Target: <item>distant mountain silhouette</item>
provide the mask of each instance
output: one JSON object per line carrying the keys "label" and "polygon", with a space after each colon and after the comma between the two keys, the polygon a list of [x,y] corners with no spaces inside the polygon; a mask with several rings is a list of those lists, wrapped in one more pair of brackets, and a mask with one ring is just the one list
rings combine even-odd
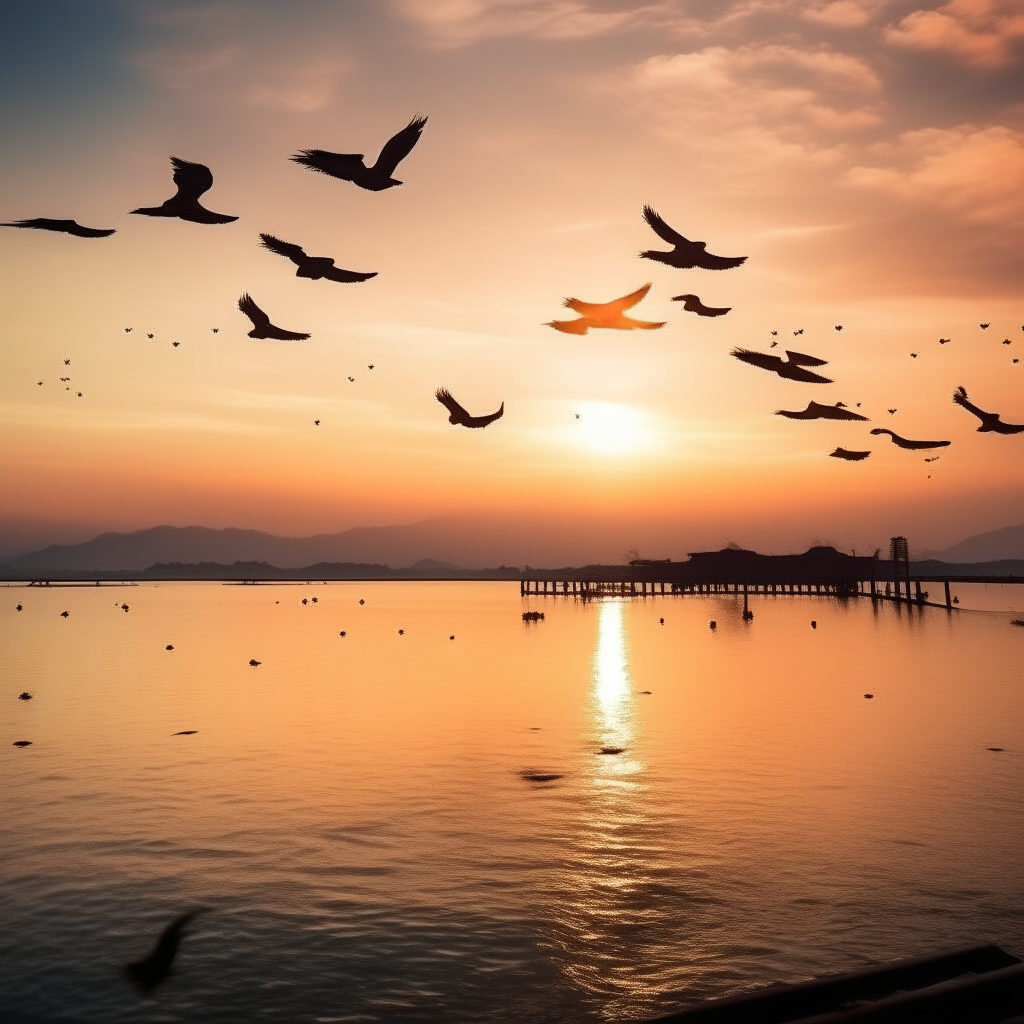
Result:
{"label": "distant mountain silhouette", "polygon": [[1024,559],[1024,523],[971,536],[943,550],[926,552],[931,558],[948,562],[983,562],[1004,559]]}

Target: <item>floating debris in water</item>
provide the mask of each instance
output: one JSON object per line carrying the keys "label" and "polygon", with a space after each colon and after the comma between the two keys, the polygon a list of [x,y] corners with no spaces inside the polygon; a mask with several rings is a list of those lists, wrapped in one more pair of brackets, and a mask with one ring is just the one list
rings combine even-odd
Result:
{"label": "floating debris in water", "polygon": [[545,616],[545,613],[538,611],[528,611],[522,613],[522,621],[535,621],[544,620]]}

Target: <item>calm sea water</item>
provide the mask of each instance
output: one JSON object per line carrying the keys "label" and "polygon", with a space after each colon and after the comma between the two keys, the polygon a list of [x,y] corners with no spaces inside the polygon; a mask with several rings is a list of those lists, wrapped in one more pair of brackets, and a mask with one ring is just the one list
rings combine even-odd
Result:
{"label": "calm sea water", "polygon": [[[0,1010],[11,1021],[568,1021],[645,1019],[697,1000],[971,943],[993,942],[1024,955],[1024,633],[1008,610],[944,612],[821,598],[756,598],[747,624],[734,597],[521,601],[515,583],[347,583],[246,587],[205,584],[0,591],[2,686],[2,812]],[[172,977],[148,1000],[127,985],[122,965],[146,953],[173,915],[208,907],[182,945]],[[543,623],[520,621],[529,606],[546,611]]]}

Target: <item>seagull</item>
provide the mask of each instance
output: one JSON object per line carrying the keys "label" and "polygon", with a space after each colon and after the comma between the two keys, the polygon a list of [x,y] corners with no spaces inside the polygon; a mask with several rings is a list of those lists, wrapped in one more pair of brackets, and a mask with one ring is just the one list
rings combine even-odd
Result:
{"label": "seagull", "polygon": [[848,420],[867,421],[868,417],[851,411],[839,405],[829,406],[810,401],[806,409],[799,411],[777,410],[775,414],[792,419],[811,420],[815,419]]}
{"label": "seagull", "polygon": [[129,334],[132,332],[133,328],[131,326],[123,328],[123,332],[125,334]]}
{"label": "seagull", "polygon": [[1012,343],[1011,339],[1007,338],[1002,340],[1002,344],[1004,345],[1008,345],[1012,344]]}
{"label": "seagull", "polygon": [[61,617],[65,618],[69,617],[70,613],[66,610],[65,610],[60,613]]}
{"label": "seagull", "polygon": [[889,434],[893,443],[898,447],[911,450],[930,449],[951,445],[951,441],[916,441],[907,439],[886,428],[875,428],[870,431],[871,435]]}
{"label": "seagull", "polygon": [[895,408],[890,408],[886,411],[891,415],[895,415],[898,410]]}
{"label": "seagull", "polygon": [[268,316],[260,309],[246,292],[238,301],[238,308],[253,322],[253,329],[248,333],[248,337],[259,340],[299,341],[308,339],[311,335],[307,333],[289,331],[278,327],[271,323]]}
{"label": "seagull", "polygon": [[829,453],[830,457],[838,458],[848,461],[861,461],[870,456],[871,451],[851,451],[841,447],[837,447],[833,452]]}
{"label": "seagull", "polygon": [[18,695],[18,699],[22,701],[27,701],[33,699],[33,695],[27,691],[24,691]]}
{"label": "seagull", "polygon": [[805,330],[801,328],[793,331],[793,335],[796,336],[803,335]]}
{"label": "seagull", "polygon": [[36,382],[37,384],[37,386],[42,386],[44,382],[41,380],[40,380]]}
{"label": "seagull", "polygon": [[210,329],[210,333],[215,335],[219,333],[219,328],[217,327],[213,327],[211,328]]}
{"label": "seagull", "polygon": [[404,183],[392,177],[398,164],[409,154],[419,140],[428,118],[417,114],[407,126],[396,134],[384,145],[375,163],[370,167],[366,166],[363,154],[341,154],[317,149],[303,150],[291,157],[293,161],[318,172],[351,182],[357,186],[370,191],[381,191]]}
{"label": "seagull", "polygon": [[703,304],[698,296],[691,294],[686,294],[673,297],[672,301],[683,301],[685,311],[694,312],[703,317],[717,317],[727,314],[731,309],[731,307],[710,307]]}
{"label": "seagull", "polygon": [[363,273],[336,268],[334,259],[327,257],[309,257],[300,246],[286,242],[266,233],[260,233],[261,243],[265,249],[290,259],[298,268],[295,276],[313,279],[325,278],[332,281],[344,283],[361,282],[377,276],[377,272]]}
{"label": "seagull", "polygon": [[318,419],[316,419],[312,422],[314,422],[314,426],[318,428],[320,424],[321,421]]}
{"label": "seagull", "polygon": [[778,346],[778,342],[774,340],[770,343],[770,348],[773,348]]}
{"label": "seagull", "polygon": [[172,348],[176,348],[180,346],[181,342],[176,340],[171,342],[171,344]]}
{"label": "seagull", "polygon": [[33,218],[10,222],[3,222],[0,226],[45,230],[66,233],[79,237],[88,238],[108,237],[115,233],[115,229],[101,229],[85,227],[70,219]]}
{"label": "seagull", "polygon": [[976,431],[981,432],[995,432],[1003,434],[1014,434],[1024,432],[1024,425],[1015,425],[1002,422],[999,414],[985,412],[970,402],[965,388],[961,386],[953,393],[953,401],[960,406],[980,419],[982,424]]}
{"label": "seagull", "polygon": [[812,356],[786,350],[787,360],[772,355],[735,347],[730,354],[740,360],[776,373],[785,378],[810,383],[831,383],[831,380],[804,368],[803,367],[825,365],[827,361]]}
{"label": "seagull", "polygon": [[153,340],[156,334],[152,333],[148,333],[148,331],[146,335],[148,340]]}
{"label": "seagull", "polygon": [[773,330],[769,332],[773,337],[778,335],[778,331],[777,330]]}
{"label": "seagull", "polygon": [[947,344],[953,339],[947,338],[938,338],[938,344],[943,345]]}
{"label": "seagull", "polygon": [[185,927],[203,910],[197,910],[178,916],[162,932],[155,947],[148,957],[128,964],[125,969],[130,979],[148,996],[169,974],[180,943],[185,934]]}
{"label": "seagull", "polygon": [[641,252],[640,257],[654,260],[679,269],[699,268],[713,270],[722,270],[737,267],[746,261],[747,257],[730,258],[713,255],[707,252],[705,242],[690,241],[669,226],[651,206],[645,205],[643,209],[644,219],[660,238],[675,248],[668,252],[650,250]]}
{"label": "seagull", "polygon": [[987,322],[985,323],[979,323],[979,326],[981,330],[986,330],[990,325],[991,324]]}
{"label": "seagull", "polygon": [[248,664],[253,668],[257,667],[261,665],[260,661],[254,658],[251,658]]}
{"label": "seagull", "polygon": [[349,376],[348,375],[347,379],[349,382],[354,383],[356,382],[356,378]]}
{"label": "seagull", "polygon": [[449,410],[449,422],[454,425],[459,425],[469,428],[483,428],[503,416],[504,406],[503,401],[497,412],[483,416],[472,416],[455,400],[447,389],[439,387],[435,393],[436,399]]}
{"label": "seagull", "polygon": [[918,358],[918,353],[914,352],[910,352],[912,353],[909,353],[910,358],[914,358],[914,359]]}
{"label": "seagull", "polygon": [[603,304],[587,303],[574,298],[564,299],[564,305],[580,314],[580,319],[568,321],[552,321],[545,324],[561,332],[582,335],[587,333],[589,328],[600,328],[624,330],[642,329],[651,330],[661,328],[666,322],[650,322],[637,320],[624,315],[624,311],[634,306],[644,298],[652,286],[648,283],[636,291],[620,298]]}
{"label": "seagull", "polygon": [[844,325],[839,324],[835,324],[833,329],[837,332],[842,332],[844,329]]}
{"label": "seagull", "polygon": [[70,382],[71,378],[69,377],[60,377],[59,379],[61,383],[66,383]]}
{"label": "seagull", "polygon": [[177,193],[158,207],[140,208],[129,211],[133,214],[161,217],[178,218],[186,221],[205,224],[223,224],[235,221],[238,217],[215,213],[205,208],[199,203],[199,198],[213,186],[213,174],[206,165],[186,161],[171,156],[171,162],[174,169],[172,177],[177,187]]}
{"label": "seagull", "polygon": [[368,370],[372,372],[375,368],[375,364],[368,364],[367,366]]}

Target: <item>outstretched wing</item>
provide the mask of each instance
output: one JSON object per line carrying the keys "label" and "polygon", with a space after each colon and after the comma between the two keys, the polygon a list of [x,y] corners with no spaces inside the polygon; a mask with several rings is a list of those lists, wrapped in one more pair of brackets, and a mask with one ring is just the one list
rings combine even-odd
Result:
{"label": "outstretched wing", "polygon": [[262,311],[251,298],[248,293],[244,293],[238,301],[238,309],[251,320],[254,328],[258,330],[267,328],[271,325],[268,315]]}
{"label": "outstretched wing", "polygon": [[286,242],[266,233],[260,233],[262,247],[270,251],[287,258],[300,267],[308,258],[306,253],[299,245]]}
{"label": "outstretched wing", "polygon": [[798,366],[815,366],[826,365],[828,361],[806,354],[786,350],[786,354],[789,362]]}
{"label": "outstretched wing", "polygon": [[734,348],[730,354],[741,361],[772,371],[778,372],[784,362],[780,357],[741,348]]}
{"label": "outstretched wing", "polygon": [[831,383],[834,381],[803,367],[786,362],[780,361],[780,366],[777,371],[782,378],[809,383]]}
{"label": "outstretched wing", "polygon": [[808,418],[817,418],[833,420],[867,421],[868,417],[845,408],[841,407],[825,405],[810,401],[805,411],[810,414]]}
{"label": "outstretched wing", "polygon": [[734,258],[724,257],[717,256],[706,252],[701,252],[694,256],[695,265],[703,269],[716,270],[732,269],[741,265],[747,260],[747,256]]}
{"label": "outstretched wing", "polygon": [[963,408],[979,418],[984,422],[987,417],[991,415],[985,412],[969,401],[967,393],[964,387],[960,386],[953,394],[952,398],[953,402],[959,405]]}
{"label": "outstretched wing", "polygon": [[874,435],[883,434],[888,434],[895,445],[901,448],[911,450],[923,450],[949,446],[951,441],[917,441],[905,438],[886,428],[874,428],[869,432]]}
{"label": "outstretched wing", "polygon": [[642,321],[629,317],[622,316],[620,323],[617,326],[621,329],[627,329],[631,330],[636,329],[652,330],[662,328],[668,322],[654,322]]}
{"label": "outstretched wing", "polygon": [[555,320],[547,323],[546,326],[550,326],[559,331],[565,333],[581,335],[587,334],[588,330],[591,325],[591,321],[586,316],[576,320],[569,320],[563,321]]}
{"label": "outstretched wing", "polygon": [[684,304],[683,308],[689,312],[694,312],[703,317],[717,317],[727,314],[731,309],[731,307],[711,307],[704,305],[698,296],[691,294],[683,294],[685,295],[674,296],[672,301],[682,301]]}
{"label": "outstretched wing", "polygon": [[94,229],[83,226],[72,220],[45,218],[34,218],[11,222],[6,222],[0,225],[5,226],[46,230],[68,233],[80,237],[107,237],[115,233],[115,229]]}
{"label": "outstretched wing", "polygon": [[831,457],[839,458],[848,461],[860,461],[867,458],[872,453],[869,451],[853,451],[847,450],[841,447],[837,447],[833,452],[829,453]]}
{"label": "outstretched wing", "polygon": [[621,313],[639,303],[646,295],[652,286],[650,282],[634,292],[605,304],[603,308],[611,312],[616,312]]}
{"label": "outstretched wing", "polygon": [[435,393],[435,397],[440,403],[446,407],[451,415],[468,420],[471,418],[469,414],[452,396],[446,388],[438,388]]}
{"label": "outstretched wing", "polygon": [[206,165],[185,161],[175,157],[171,157],[171,161],[174,168],[173,180],[178,189],[177,196],[196,200],[213,186],[213,174]]}
{"label": "outstretched wing", "polygon": [[502,402],[500,408],[494,413],[489,415],[476,417],[471,417],[466,420],[465,425],[472,428],[482,428],[502,417],[504,409],[504,403]]}
{"label": "outstretched wing", "polygon": [[428,119],[424,116],[416,115],[407,126],[393,136],[383,147],[374,166],[374,170],[386,172],[389,177],[393,174],[398,165],[411,151],[420,139],[423,129]]}
{"label": "outstretched wing", "polygon": [[696,245],[701,246],[705,243],[694,243],[680,234],[670,227],[650,205],[644,205],[643,210],[644,219],[657,235],[670,245],[677,246],[689,246]]}
{"label": "outstretched wing", "polygon": [[343,154],[317,149],[299,151],[290,158],[293,161],[318,172],[344,180],[352,181],[356,177],[366,172],[363,154]]}
{"label": "outstretched wing", "polygon": [[325,275],[326,278],[333,281],[344,283],[352,283],[364,281],[377,276],[377,272],[373,272],[365,273],[346,270],[342,268],[332,267]]}

